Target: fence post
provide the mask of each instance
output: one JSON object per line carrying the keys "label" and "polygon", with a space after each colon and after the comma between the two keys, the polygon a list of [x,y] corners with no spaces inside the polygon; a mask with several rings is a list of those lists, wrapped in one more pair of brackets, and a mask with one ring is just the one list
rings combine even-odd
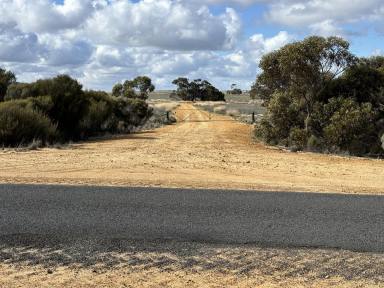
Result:
{"label": "fence post", "polygon": [[252,115],[252,124],[254,124],[256,122],[255,117],[255,112],[253,112]]}

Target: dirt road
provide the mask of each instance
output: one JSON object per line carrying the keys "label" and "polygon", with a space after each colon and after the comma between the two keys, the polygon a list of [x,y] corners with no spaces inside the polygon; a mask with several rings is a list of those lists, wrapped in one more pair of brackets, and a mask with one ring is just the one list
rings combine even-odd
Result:
{"label": "dirt road", "polygon": [[42,149],[37,151],[19,152],[8,150],[0,152],[0,183],[31,183],[113,185],[176,187],[191,188],[221,188],[284,191],[337,192],[348,193],[370,193],[377,194],[384,193],[384,161],[367,159],[341,157],[308,153],[293,153],[265,146],[254,142],[251,136],[252,126],[236,122],[227,116],[209,115],[190,104],[184,103],[176,110],[177,124],[150,131],[113,139],[76,144],[64,149]]}

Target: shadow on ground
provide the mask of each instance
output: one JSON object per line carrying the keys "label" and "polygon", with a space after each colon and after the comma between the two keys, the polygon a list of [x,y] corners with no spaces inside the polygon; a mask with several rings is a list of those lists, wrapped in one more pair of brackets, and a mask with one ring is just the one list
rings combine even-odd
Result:
{"label": "shadow on ground", "polygon": [[0,261],[5,264],[16,265],[39,265],[48,268],[77,266],[77,268],[96,269],[101,272],[116,268],[126,268],[133,271],[154,268],[169,272],[182,270],[192,272],[202,272],[211,271],[236,275],[266,275],[287,278],[302,277],[308,279],[325,279],[333,277],[340,277],[346,280],[369,280],[378,283],[384,283],[384,254],[350,252],[350,251],[297,248],[266,248],[253,245],[225,245],[194,243],[190,242],[138,241],[119,239],[104,241],[84,241],[62,244],[60,240],[43,238],[31,235],[15,235],[0,238]]}

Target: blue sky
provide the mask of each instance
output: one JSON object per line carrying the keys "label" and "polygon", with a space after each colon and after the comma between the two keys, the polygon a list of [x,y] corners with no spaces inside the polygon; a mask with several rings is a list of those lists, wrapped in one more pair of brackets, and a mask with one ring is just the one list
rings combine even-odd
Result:
{"label": "blue sky", "polygon": [[0,66],[14,71],[20,81],[30,81],[65,73],[77,78],[86,88],[110,90],[113,84],[140,75],[149,75],[159,89],[169,89],[174,78],[181,76],[207,79],[222,89],[227,89],[232,82],[247,90],[259,73],[258,64],[262,56],[290,42],[302,39],[309,35],[342,36],[351,42],[351,50],[359,57],[384,54],[384,0],[205,0],[33,0],[0,0]]}

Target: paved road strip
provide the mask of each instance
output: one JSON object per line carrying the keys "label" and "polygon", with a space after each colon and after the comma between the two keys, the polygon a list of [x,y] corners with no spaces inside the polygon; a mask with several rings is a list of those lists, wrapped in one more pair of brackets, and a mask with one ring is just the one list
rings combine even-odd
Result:
{"label": "paved road strip", "polygon": [[157,239],[239,244],[244,243],[255,243],[268,246],[318,247],[337,248],[360,251],[384,252],[384,196],[378,196],[300,193],[256,192],[151,188],[135,188],[37,185],[0,185],[0,242],[23,238],[25,242],[37,238],[52,241],[75,241],[81,239],[139,239],[152,240]]}

